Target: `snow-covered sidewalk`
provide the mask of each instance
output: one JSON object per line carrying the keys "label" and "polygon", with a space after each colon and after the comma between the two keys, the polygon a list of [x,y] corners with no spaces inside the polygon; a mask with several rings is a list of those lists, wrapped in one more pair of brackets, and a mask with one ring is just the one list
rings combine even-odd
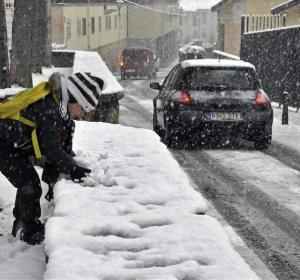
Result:
{"label": "snow-covered sidewalk", "polygon": [[54,208],[53,216],[47,221],[45,247],[49,259],[44,279],[191,279],[244,279],[258,279],[241,257],[234,251],[227,236],[222,227],[214,218],[204,214],[206,207],[206,203],[202,196],[192,188],[186,175],[155,133],[148,130],[101,123],[76,122],[77,129],[75,136],[75,149],[81,162],[93,170],[91,176],[81,186],[63,178],[55,187]]}
{"label": "snow-covered sidewalk", "polygon": [[296,109],[292,107],[289,107],[289,124],[287,125],[283,125],[281,124],[282,118],[282,105],[280,109],[279,107],[278,109],[278,103],[273,102],[272,105],[274,112],[273,135],[273,140],[278,143],[282,144],[282,145],[287,147],[298,152],[300,155],[300,112],[296,112]]}

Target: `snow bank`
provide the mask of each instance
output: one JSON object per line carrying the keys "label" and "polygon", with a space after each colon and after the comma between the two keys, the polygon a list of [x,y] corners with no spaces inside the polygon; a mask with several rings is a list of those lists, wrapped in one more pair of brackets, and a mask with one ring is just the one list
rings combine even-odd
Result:
{"label": "snow bank", "polygon": [[[32,73],[33,87],[40,83],[48,80],[53,73],[58,72],[66,76],[67,77],[73,73],[80,72],[89,72],[103,79],[105,83],[103,88],[102,94],[118,94],[118,99],[122,98],[123,96],[124,89],[117,80],[115,76],[111,72],[105,63],[97,52],[87,51],[74,51],[74,62],[72,68],[68,67],[42,67],[42,73]],[[0,89],[0,98],[5,98],[5,97],[16,93],[24,89],[20,87],[14,87],[16,88]]]}
{"label": "snow bank", "polygon": [[214,5],[222,1],[220,0],[180,0],[180,6],[183,10],[188,11],[194,12],[200,9],[209,9]]}
{"label": "snow bank", "polygon": [[164,145],[160,143],[159,137],[152,131],[102,123],[76,122],[75,147],[80,162],[92,169],[92,175],[80,185],[64,179],[55,185],[54,213],[46,225],[46,233],[45,248],[49,259],[44,279],[114,279],[118,280],[135,279],[238,279],[259,279],[232,248],[226,234],[220,224],[213,218],[203,214],[206,209],[206,201],[190,185],[186,175]]}
{"label": "snow bank", "polygon": [[110,71],[105,63],[97,52],[81,51],[76,51],[75,54],[73,68],[73,73],[80,72],[92,72],[95,76],[99,76],[100,78],[104,79],[105,83],[104,88],[102,92],[103,94],[107,94],[123,92],[124,88],[120,85],[116,78]]}

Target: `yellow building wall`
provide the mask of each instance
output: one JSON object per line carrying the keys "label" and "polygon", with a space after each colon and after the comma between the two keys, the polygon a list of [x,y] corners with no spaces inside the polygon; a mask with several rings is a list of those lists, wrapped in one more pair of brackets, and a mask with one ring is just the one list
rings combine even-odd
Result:
{"label": "yellow building wall", "polygon": [[238,55],[239,55],[240,45],[240,40],[241,26],[240,21],[239,19],[234,17],[234,8],[237,4],[241,5],[245,8],[246,4],[246,0],[234,0],[236,1],[232,1],[222,9],[219,13],[220,21],[224,26],[224,51],[231,54]]}
{"label": "yellow building wall", "polygon": [[240,54],[241,25],[241,20],[238,14],[241,13],[246,15],[257,14],[271,14],[271,9],[275,6],[282,3],[282,0],[233,0],[218,10],[218,15],[220,19],[220,23],[224,23],[224,51],[231,54],[239,56]]}
{"label": "yellow building wall", "polygon": [[[154,39],[162,36],[167,33],[179,28],[179,17],[177,16],[166,15],[148,9],[144,9],[136,6],[129,6],[128,9],[129,9],[128,13],[129,17],[128,21],[129,29],[128,33],[131,39]],[[168,5],[161,3],[157,3],[152,5],[151,4],[151,8],[166,12],[175,13],[179,10],[177,5]]]}
{"label": "yellow building wall", "polygon": [[290,26],[296,25],[300,25],[300,6],[296,6],[296,7],[290,9],[286,11],[287,19],[287,25]]}
{"label": "yellow building wall", "polygon": [[[105,14],[104,5],[89,4],[91,5],[57,5],[59,6],[52,5],[52,43],[65,44],[67,49],[80,50],[91,50],[121,41],[127,37],[126,19],[127,11],[126,6],[121,7],[120,12],[121,18],[120,30],[119,27],[119,19],[118,10],[116,5],[106,5],[106,9],[110,14]],[[80,36],[78,33],[78,21],[82,21],[82,18],[86,18],[86,34],[82,35],[82,29]],[[105,25],[106,19],[106,15],[110,15],[111,19],[111,30],[106,30]],[[67,36],[67,24],[69,21],[71,28],[70,36]],[[91,29],[93,17],[95,20],[95,31],[93,34]],[[101,17],[101,31],[99,31],[99,17]],[[115,16],[117,21],[115,26]]]}
{"label": "yellow building wall", "polygon": [[246,0],[246,8],[247,14],[271,14],[271,9],[278,5],[283,3],[285,1],[283,0]]}
{"label": "yellow building wall", "polygon": [[54,42],[58,44],[64,44],[64,35],[63,16],[63,11],[62,7],[54,6],[52,8],[52,42]]}

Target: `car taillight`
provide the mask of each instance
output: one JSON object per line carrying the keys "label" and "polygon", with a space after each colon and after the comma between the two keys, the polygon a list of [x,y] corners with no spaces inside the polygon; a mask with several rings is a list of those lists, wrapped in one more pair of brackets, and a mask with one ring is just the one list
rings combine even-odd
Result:
{"label": "car taillight", "polygon": [[119,62],[120,66],[121,67],[125,66],[125,64],[122,56],[120,59],[120,64]]}
{"label": "car taillight", "polygon": [[271,102],[269,98],[266,93],[262,90],[261,89],[256,92],[256,105],[267,105],[271,104]]}
{"label": "car taillight", "polygon": [[188,92],[183,91],[175,93],[172,97],[172,101],[175,103],[179,104],[190,105],[191,103],[191,98]]}

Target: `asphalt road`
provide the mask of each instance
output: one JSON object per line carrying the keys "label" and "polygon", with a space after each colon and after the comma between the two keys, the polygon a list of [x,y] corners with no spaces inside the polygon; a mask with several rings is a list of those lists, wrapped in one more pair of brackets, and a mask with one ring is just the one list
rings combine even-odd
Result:
{"label": "asphalt road", "polygon": [[[227,231],[234,247],[262,280],[270,279],[291,280],[300,279],[300,217],[265,192],[250,180],[245,181],[243,175],[232,172],[232,169],[225,165],[213,155],[221,151],[219,147],[197,147],[191,150],[169,149],[176,159],[189,176],[193,186],[207,198],[211,205],[207,214],[214,216],[223,224]],[[125,96],[120,103],[120,124],[140,128],[152,129],[152,100],[156,92],[149,89],[149,80],[132,80],[120,81],[125,89]],[[300,156],[294,152],[276,143],[273,143],[266,153],[258,153],[261,160],[273,158],[300,172]],[[233,147],[222,147],[222,151],[227,149],[228,157],[237,150],[250,155],[256,152],[250,143],[240,141]],[[169,69],[160,69],[157,81],[162,79],[168,73]]]}

